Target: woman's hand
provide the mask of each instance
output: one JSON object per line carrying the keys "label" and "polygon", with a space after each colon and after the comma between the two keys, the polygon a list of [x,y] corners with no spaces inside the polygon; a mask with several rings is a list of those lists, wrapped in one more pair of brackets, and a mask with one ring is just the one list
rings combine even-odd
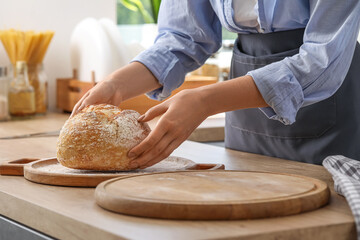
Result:
{"label": "woman's hand", "polygon": [[159,115],[163,114],[159,120],[155,128],[141,143],[130,150],[128,156],[133,159],[131,163],[131,168],[145,168],[155,164],[167,157],[183,142],[187,139],[194,130],[208,117],[207,104],[202,97],[201,91],[194,89],[189,90],[184,90],[162,103],[148,110],[144,115],[139,118],[138,122],[146,122]]}
{"label": "woman's hand", "polygon": [[133,62],[128,65],[116,71],[111,74],[104,80],[100,82],[86,93],[79,101],[75,106],[72,113],[70,117],[71,117],[80,111],[85,107],[92,104],[97,104],[106,103],[118,106],[121,102],[128,99],[158,88],[161,87],[157,80],[151,72],[142,64],[138,62]]}
{"label": "woman's hand", "polygon": [[87,92],[77,103],[73,109],[72,113],[70,117],[71,117],[80,111],[84,108],[89,105],[95,104],[106,103],[111,104],[117,106],[121,103],[122,99],[122,97],[119,89],[117,89],[113,79],[109,78],[111,79],[107,79],[100,82]]}
{"label": "woman's hand", "polygon": [[259,107],[264,107],[268,106],[264,100],[251,76],[246,75],[232,80],[209,85],[189,90],[184,90],[168,100],[152,108],[138,119],[142,123],[150,120],[157,116],[163,114],[154,130],[138,145],[129,151],[128,157],[133,158],[131,168],[145,168],[158,162],[169,156],[182,142],[186,140],[196,127],[209,116],[217,113],[231,111],[239,109]]}

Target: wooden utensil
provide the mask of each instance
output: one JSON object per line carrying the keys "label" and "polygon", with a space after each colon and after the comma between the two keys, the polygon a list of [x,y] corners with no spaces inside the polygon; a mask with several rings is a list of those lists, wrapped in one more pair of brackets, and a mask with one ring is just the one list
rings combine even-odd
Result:
{"label": "wooden utensil", "polygon": [[[5,175],[12,175],[23,176],[28,180],[33,182],[52,185],[84,187],[96,187],[101,182],[112,178],[137,174],[142,174],[154,172],[184,170],[211,170],[224,169],[224,164],[197,164],[190,160],[178,157],[171,156],[157,165],[142,170],[119,172],[107,172],[91,171],[71,169],[64,167],[58,162],[56,158],[51,158],[39,160],[37,159],[21,159],[13,161],[10,161],[0,165],[0,174]],[[170,164],[174,162],[174,166]]]}
{"label": "wooden utensil", "polygon": [[330,193],[326,183],[313,178],[295,175],[265,172],[215,171],[181,171],[179,172],[157,173],[142,175],[135,175],[112,179],[101,183],[96,189],[95,193],[96,201],[100,206],[108,210],[129,215],[167,219],[202,220],[220,220],[249,219],[284,216],[314,210],[328,203]]}

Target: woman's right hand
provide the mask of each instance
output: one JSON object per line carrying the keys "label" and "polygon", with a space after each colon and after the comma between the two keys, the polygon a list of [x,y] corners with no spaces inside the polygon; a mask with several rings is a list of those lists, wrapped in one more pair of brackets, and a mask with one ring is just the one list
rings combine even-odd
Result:
{"label": "woman's right hand", "polygon": [[157,80],[151,72],[142,64],[138,62],[132,62],[126,66],[117,70],[108,76],[107,78],[100,82],[86,93],[78,102],[74,107],[70,118],[76,114],[88,105],[105,103],[110,104],[117,106],[123,101],[128,99],[158,88],[161,87]]}
{"label": "woman's right hand", "polygon": [[84,108],[89,105],[95,104],[106,103],[111,104],[117,106],[122,102],[122,98],[121,96],[120,89],[117,89],[116,84],[115,84],[113,79],[109,78],[102,81],[97,84],[84,95],[77,103],[74,107],[72,113],[70,117],[74,116]]}

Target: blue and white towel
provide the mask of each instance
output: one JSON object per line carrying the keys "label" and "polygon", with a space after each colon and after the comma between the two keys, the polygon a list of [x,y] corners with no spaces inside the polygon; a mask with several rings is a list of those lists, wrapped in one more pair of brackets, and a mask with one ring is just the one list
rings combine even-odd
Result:
{"label": "blue and white towel", "polygon": [[350,207],[355,220],[357,232],[357,239],[360,240],[360,161],[355,160],[339,155],[334,156],[330,156],[324,159],[323,165],[331,174],[333,178],[334,182],[334,188],[337,193],[345,197]]}

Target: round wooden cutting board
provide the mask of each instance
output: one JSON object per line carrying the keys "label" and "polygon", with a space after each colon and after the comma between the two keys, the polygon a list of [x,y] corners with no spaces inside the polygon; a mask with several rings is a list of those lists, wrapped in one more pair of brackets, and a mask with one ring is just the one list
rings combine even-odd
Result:
{"label": "round wooden cutting board", "polygon": [[95,195],[98,205],[108,210],[120,213],[137,216],[170,219],[207,220],[218,220],[249,219],[284,216],[314,210],[328,203],[330,193],[326,183],[316,179],[302,176],[276,173],[231,171],[217,170],[219,171],[186,171],[162,173],[156,173],[111,179],[102,183],[96,188]]}
{"label": "round wooden cutting board", "polygon": [[139,174],[143,174],[157,172],[163,172],[185,170],[211,170],[224,169],[224,164],[198,164],[188,159],[174,156],[170,156],[159,163],[145,169],[141,169],[132,171],[125,171],[119,172],[113,171],[107,172],[71,169],[63,166],[55,158],[39,160],[25,165],[23,170],[25,178],[33,182],[52,185],[65,186],[88,187],[95,187],[100,183],[106,180],[118,177]]}

